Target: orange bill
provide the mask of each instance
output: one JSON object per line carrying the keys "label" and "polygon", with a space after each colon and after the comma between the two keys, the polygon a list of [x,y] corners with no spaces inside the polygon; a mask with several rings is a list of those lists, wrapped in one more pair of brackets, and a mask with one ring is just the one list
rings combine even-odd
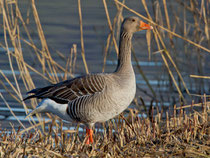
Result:
{"label": "orange bill", "polygon": [[150,30],[154,28],[148,24],[147,24],[142,21],[140,21],[140,29],[143,30]]}

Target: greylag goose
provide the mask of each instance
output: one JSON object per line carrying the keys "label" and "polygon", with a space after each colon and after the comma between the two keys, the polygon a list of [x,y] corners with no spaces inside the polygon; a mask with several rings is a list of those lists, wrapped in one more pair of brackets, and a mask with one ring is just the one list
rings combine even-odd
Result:
{"label": "greylag goose", "polygon": [[34,110],[27,115],[27,117],[33,115],[37,113],[49,112],[54,114],[58,116],[62,119],[68,121],[74,121],[82,123],[86,126],[86,131],[87,139],[86,144],[93,143],[93,133],[92,126],[97,122],[104,122],[114,117],[124,111],[129,105],[132,101],[135,95],[136,91],[136,84],[134,71],[132,66],[131,57],[131,45],[133,33],[143,30],[152,29],[152,26],[145,23],[136,17],[127,17],[123,22],[121,26],[120,40],[119,45],[119,55],[118,64],[116,70],[112,73],[101,73],[89,74],[68,80],[55,84],[42,88],[34,89],[28,92],[34,94],[25,98],[24,100],[34,98],[43,99]]}

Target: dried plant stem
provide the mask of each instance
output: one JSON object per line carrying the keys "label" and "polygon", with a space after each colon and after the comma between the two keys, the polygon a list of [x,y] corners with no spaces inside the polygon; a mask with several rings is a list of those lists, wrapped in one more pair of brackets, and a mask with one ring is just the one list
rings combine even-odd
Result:
{"label": "dried plant stem", "polygon": [[194,75],[190,75],[190,77],[195,78],[210,79],[210,76],[204,76]]}
{"label": "dried plant stem", "polygon": [[199,48],[204,50],[209,53],[210,53],[210,49],[204,47],[199,44],[196,43],[176,33],[171,31],[164,27],[160,25],[159,25],[153,21],[148,18],[137,12],[132,9],[131,9],[124,4],[118,1],[119,0],[114,0],[114,1],[122,6],[131,12],[137,15],[143,19],[160,28],[166,31],[179,38],[185,41],[186,41],[191,44]]}
{"label": "dried plant stem", "polygon": [[0,92],[0,96],[10,111],[11,113],[22,127],[25,129],[25,127],[22,123],[18,118],[17,116],[16,118],[16,116],[11,108],[1,93]]}
{"label": "dried plant stem", "polygon": [[[159,41],[161,42],[162,46],[164,49],[164,51],[170,60],[178,74],[188,94],[190,95],[190,94],[184,81],[176,65],[172,59],[168,51],[167,50],[165,45],[162,39],[162,38],[157,30],[155,28],[154,32],[155,34],[155,38],[159,51],[161,51],[161,50],[160,46]],[[164,55],[161,52],[161,56],[165,64],[165,67],[166,65],[168,71],[179,94],[184,101],[185,103],[185,100],[181,91],[174,77],[174,75],[173,75],[171,70],[170,69],[166,59]],[[148,16],[149,16],[149,19],[151,19],[151,17],[147,8],[147,6],[144,0],[142,0],[144,6]],[[159,40],[157,38],[158,36]]]}
{"label": "dried plant stem", "polygon": [[115,50],[118,56],[119,53],[118,50],[119,52],[116,40],[114,36],[114,31],[112,27],[111,22],[109,15],[108,8],[107,7],[106,0],[103,0],[103,2],[104,6],[107,19],[109,28],[111,32],[114,44]]}
{"label": "dried plant stem", "polygon": [[132,46],[132,54],[136,62],[137,67],[139,72],[143,78],[149,88],[152,93],[154,99],[156,99],[156,94],[149,82],[149,81],[143,71],[141,67],[138,62],[138,59]]}
{"label": "dried plant stem", "polygon": [[[110,31],[108,35],[105,49],[104,66],[106,62],[107,52],[111,50],[113,45],[118,52],[116,41],[118,41],[120,23],[123,19],[122,12],[123,8],[125,8],[146,20],[150,21],[155,27],[153,32],[156,44],[151,46],[155,54],[159,53],[157,60],[163,61],[170,76],[169,79],[176,87],[180,97],[177,97],[177,92],[173,92],[169,98],[164,97],[168,92],[163,90],[166,87],[160,88],[165,92],[160,102],[150,109],[150,115],[145,115],[142,108],[134,108],[126,110],[124,113],[108,122],[106,127],[103,123],[103,127],[97,124],[95,128],[94,137],[95,142],[90,146],[85,145],[84,137],[85,137],[83,126],[74,124],[69,126],[63,122],[57,123],[57,118],[47,114],[50,119],[47,121],[38,117],[39,122],[30,121],[31,126],[27,127],[18,117],[19,113],[15,113],[12,107],[2,93],[0,93],[0,98],[16,120],[20,125],[18,130],[12,121],[10,124],[11,129],[0,129],[0,157],[90,157],[209,157],[209,115],[210,103],[209,99],[210,95],[206,95],[204,91],[198,94],[190,94],[195,98],[202,101],[193,100],[191,104],[185,104],[182,102],[179,104],[170,104],[168,111],[166,106],[159,109],[167,98],[170,102],[171,96],[178,100],[184,96],[180,84],[181,83],[189,95],[188,86],[194,90],[193,83],[185,83],[177,66],[184,64],[194,67],[199,66],[197,70],[190,71],[189,74],[202,74],[200,75],[190,75],[189,80],[199,81],[205,79],[210,79],[208,75],[203,75],[201,71],[205,72],[202,64],[204,56],[201,53],[201,45],[195,46],[194,50],[198,53],[197,58],[197,65],[192,65],[181,60],[182,54],[177,51],[176,46],[179,46],[180,40],[174,39],[180,35],[173,32],[178,28],[183,35],[185,39],[191,39],[195,37],[195,43],[209,44],[209,39],[209,2],[202,0],[192,0],[188,2],[180,2],[181,7],[174,11],[171,1],[153,1],[152,6],[156,15],[156,23],[153,22],[150,11],[147,7],[148,1],[141,0],[147,14],[148,18],[140,14],[136,13],[124,4],[125,0],[120,1],[114,0],[117,11],[113,21],[110,17],[107,4],[109,1],[103,0],[104,13],[105,13]],[[0,46],[6,53],[1,53],[8,58],[8,63],[11,74],[7,75],[4,70],[0,70],[1,79],[0,83],[12,98],[12,102],[19,103],[28,111],[27,107],[22,102],[22,93],[24,86],[27,91],[35,88],[34,81],[36,80],[31,74],[35,75],[52,83],[56,82],[60,79],[67,79],[69,75],[74,76],[74,70],[76,62],[76,44],[72,47],[65,66],[60,65],[51,57],[38,15],[34,0],[29,1],[32,6],[33,16],[32,20],[36,23],[37,33],[41,42],[37,45],[33,41],[28,28],[21,14],[23,10],[19,10],[19,5],[16,1],[0,0],[0,13],[2,16],[2,30],[4,34],[4,44],[0,42]],[[137,96],[134,102],[138,107],[141,103],[147,112],[146,102],[150,99],[152,100],[150,105],[153,105],[153,100],[158,100],[159,95],[155,91],[156,87],[149,84],[149,80],[145,76],[143,70],[140,66],[136,55],[132,47],[132,53],[137,65],[137,70],[142,75],[148,89],[138,88],[146,94],[143,97]],[[88,74],[88,69],[85,57],[82,22],[81,1],[78,0],[78,5],[80,21],[81,45],[83,52],[83,62]],[[24,52],[25,45],[32,49],[33,57],[37,58],[36,64],[40,65],[44,73],[40,73],[30,62]],[[189,44],[186,40],[184,47],[185,47],[185,56],[194,61],[194,56],[189,56]],[[194,23],[188,22],[187,19],[190,14],[194,17]],[[30,106],[34,107],[38,101],[32,98]],[[147,41],[149,46],[151,38],[148,33]],[[184,9],[184,18],[179,14]],[[58,73],[64,72],[64,76],[59,77]],[[169,37],[165,36],[164,29],[168,32]],[[163,67],[152,67],[153,71]],[[65,126],[70,129],[66,130],[61,129]],[[195,86],[202,87],[199,82]],[[66,57],[60,53],[58,54],[64,58]],[[152,94],[147,93],[149,88]],[[17,69],[21,74],[16,74]],[[75,131],[70,128],[75,127]],[[168,81],[164,78],[163,82]],[[5,122],[10,121],[8,118]],[[171,17],[170,13],[174,13]],[[158,82],[162,82],[161,78]],[[165,16],[166,21],[163,20]]]}
{"label": "dried plant stem", "polygon": [[[34,44],[29,42],[24,39],[21,39],[21,40],[34,49],[38,51],[36,52],[42,53],[42,51],[37,48]],[[51,61],[50,62],[57,67],[62,71],[65,72],[65,68],[64,68],[55,61],[56,60],[51,59]],[[49,79],[48,80],[53,83],[56,81]],[[48,60],[50,60],[50,58],[46,56],[44,57]],[[42,62],[44,61],[39,61]]]}
{"label": "dried plant stem", "polygon": [[78,9],[79,15],[80,29],[81,44],[81,52],[83,61],[85,68],[87,74],[89,74],[89,72],[87,64],[85,57],[84,41],[83,38],[83,28],[82,19],[81,4],[80,0],[78,0]]}
{"label": "dried plant stem", "polygon": [[[109,12],[107,7],[106,0],[103,0],[104,7],[107,19],[108,24],[110,31],[109,36],[108,34],[106,45],[104,52],[105,52],[104,55],[103,65],[102,72],[106,71],[105,70],[106,61],[109,47],[110,47],[110,46],[111,37],[114,44],[115,49],[117,56],[119,53],[119,52],[115,36],[114,35],[114,27],[112,27],[111,21],[110,19]],[[123,11],[122,10],[118,10],[119,15],[121,14],[119,13]]]}
{"label": "dried plant stem", "polygon": [[[10,28],[9,25],[6,15],[6,12],[4,8],[2,7],[4,23],[4,38],[6,47],[8,54],[8,56],[10,67],[12,71],[13,77],[15,81],[17,90],[16,92],[18,93],[16,93],[20,98],[22,97],[18,82],[17,81],[16,74],[15,76],[14,69],[12,63],[10,54],[12,53],[10,52],[7,40],[6,32],[6,28],[8,28],[8,31],[9,34],[13,45],[16,46],[14,37],[12,36],[12,32],[9,28]],[[1,5],[4,6],[3,1],[0,2],[2,2]],[[15,47],[16,51],[18,51],[17,47]]]}
{"label": "dried plant stem", "polygon": [[43,71],[44,72],[46,72],[51,79],[51,80],[58,81],[59,81],[57,75],[57,73],[53,65],[51,65],[52,58],[48,48],[46,40],[44,34],[39,18],[37,10],[35,5],[35,1],[33,0],[31,0],[32,4],[31,3],[32,7],[34,16],[38,31],[40,39],[42,45],[43,57],[47,57],[46,56],[50,59],[46,61],[48,62],[47,63],[49,67],[51,74],[46,71],[44,59],[42,63]]}
{"label": "dried plant stem", "polygon": [[[164,9],[165,13],[166,21],[168,29],[169,30],[171,31],[170,21],[169,18],[168,11],[166,3],[166,0],[163,0]],[[169,33],[169,37],[172,41],[172,36],[170,32]]]}

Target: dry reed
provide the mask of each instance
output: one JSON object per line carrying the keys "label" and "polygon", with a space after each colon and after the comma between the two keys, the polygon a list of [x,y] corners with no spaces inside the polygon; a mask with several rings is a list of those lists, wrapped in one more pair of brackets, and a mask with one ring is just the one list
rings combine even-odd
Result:
{"label": "dry reed", "polygon": [[[114,18],[113,23],[110,17],[107,2],[108,1],[104,0],[103,3],[108,25],[110,31],[107,37],[104,53],[103,66],[103,71],[105,71],[107,59],[114,46],[114,50],[118,54],[117,44],[120,27],[120,23],[123,19],[123,8],[147,21],[154,26],[154,31],[147,34],[147,41],[150,61],[155,61],[156,56],[160,56],[164,64],[162,70],[168,74],[167,80],[170,84],[168,85],[169,93],[163,95],[157,90],[153,88],[145,72],[140,65],[136,52],[133,46],[132,50],[133,56],[137,66],[135,67],[146,83],[149,91],[142,88],[137,85],[137,89],[142,92],[151,99],[149,108],[145,105],[145,101],[140,95],[134,99],[134,103],[139,110],[131,109],[110,121],[95,129],[95,143],[90,146],[85,145],[84,135],[84,131],[79,130],[79,125],[73,130],[62,130],[63,122],[58,123],[52,115],[46,114],[51,119],[47,121],[41,119],[41,115],[37,115],[39,122],[35,122],[31,116],[30,126],[26,127],[18,118],[7,101],[5,96],[0,92],[0,96],[4,103],[21,126],[17,130],[11,123],[12,131],[0,129],[0,157],[95,157],[93,156],[102,157],[209,157],[210,153],[210,132],[209,116],[210,108],[209,95],[204,93],[205,85],[203,79],[209,79],[210,77],[204,74],[203,59],[203,54],[208,55],[210,42],[209,35],[209,4],[203,0],[199,4],[197,0],[186,2],[178,0],[172,2],[178,4],[183,11],[184,16],[180,15],[178,11],[174,9],[170,1],[151,1],[153,10],[148,9],[149,1],[142,0],[142,6],[144,7],[147,17],[128,7],[125,0],[121,2],[117,0],[113,0],[117,13]],[[25,21],[19,7],[18,3],[14,1],[1,0],[0,3],[1,26],[4,38],[0,43],[0,47],[7,52],[8,62],[13,76],[9,78],[0,69],[1,78],[0,83],[8,94],[25,109],[28,114],[28,108],[23,101],[22,90],[24,88],[19,86],[21,81],[27,91],[35,88],[34,80],[30,72],[33,72],[44,80],[54,83],[74,76],[77,54],[77,46],[73,44],[68,59],[60,53],[57,53],[63,57],[66,62],[65,66],[60,65],[54,60],[48,47],[35,2],[34,0],[30,2],[37,33],[40,43],[35,44],[31,35],[29,27],[27,23],[28,19]],[[78,0],[78,7],[80,26],[81,53],[86,73],[89,73],[85,53],[83,34],[82,11],[81,5],[82,1]],[[23,43],[32,49],[32,53],[40,66],[38,69],[24,58]],[[171,103],[170,109],[165,109],[164,105],[159,111],[160,106],[153,106],[153,100],[157,103],[163,103],[166,99],[173,100],[174,95],[178,101],[175,105]],[[189,83],[197,85],[200,93],[196,94],[191,93],[189,89]],[[190,53],[196,56],[197,64],[196,62],[197,71],[192,71],[191,67],[193,59]],[[179,45],[175,42],[178,40],[184,41],[183,53],[176,50]],[[192,15],[194,23],[188,21],[186,17],[186,12]],[[37,100],[32,99],[29,107],[34,108],[37,104]],[[187,77],[183,77],[183,70],[184,68],[191,73]],[[187,95],[192,103],[187,105],[186,97],[183,92],[186,91]],[[192,97],[199,98],[199,102],[195,103],[191,101]],[[17,68],[21,72],[19,76],[14,73]],[[189,30],[193,28],[193,37]],[[62,77],[57,74],[64,73]],[[21,36],[24,31],[26,36]],[[197,80],[191,80],[191,78],[197,78]],[[179,95],[175,95],[175,89]],[[147,117],[144,117],[144,113],[147,113]],[[161,79],[159,81],[161,90]],[[140,106],[141,104],[144,108],[144,111]],[[9,48],[14,48],[13,52]],[[187,65],[183,68],[183,63]]]}
{"label": "dry reed", "polygon": [[[24,156],[31,157],[70,157],[68,156],[78,157],[82,156],[89,157],[97,156],[98,157],[175,157],[179,156],[184,157],[209,157],[209,148],[210,150],[209,137],[210,128],[209,119],[209,112],[210,102],[206,102],[204,109],[208,109],[207,111],[203,110],[203,112],[198,113],[196,110],[188,115],[184,112],[182,114],[180,108],[175,108],[171,114],[166,113],[166,119],[161,118],[160,112],[151,119],[140,116],[137,110],[130,109],[128,114],[125,116],[122,115],[107,123],[103,128],[95,129],[94,140],[95,138],[95,143],[89,146],[85,145],[84,135],[75,128],[75,130],[62,130],[62,123],[56,125],[54,120],[50,123],[44,123],[44,130],[42,133],[37,127],[41,125],[41,123],[37,124],[35,130],[31,130],[31,127],[22,131],[13,129],[13,131],[2,130],[0,134],[0,157],[20,157]],[[182,109],[193,108],[191,105],[182,108]]]}

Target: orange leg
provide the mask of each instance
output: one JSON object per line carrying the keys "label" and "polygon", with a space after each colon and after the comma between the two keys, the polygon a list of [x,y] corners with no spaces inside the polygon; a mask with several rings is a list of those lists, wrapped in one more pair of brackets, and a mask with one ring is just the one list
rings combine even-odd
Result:
{"label": "orange leg", "polygon": [[86,136],[88,136],[86,143],[86,144],[90,144],[91,143],[92,145],[93,141],[93,130],[91,129],[86,128]]}

